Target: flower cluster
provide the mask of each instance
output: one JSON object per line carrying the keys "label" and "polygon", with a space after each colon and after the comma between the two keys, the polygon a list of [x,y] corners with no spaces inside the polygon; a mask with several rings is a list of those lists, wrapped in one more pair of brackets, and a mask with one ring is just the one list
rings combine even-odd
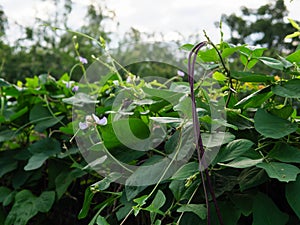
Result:
{"label": "flower cluster", "polygon": [[107,123],[107,119],[108,118],[104,117],[101,119],[97,116],[94,114],[86,116],[85,121],[86,122],[79,122],[79,128],[82,130],[84,130],[92,126],[101,125],[101,126],[105,126]]}

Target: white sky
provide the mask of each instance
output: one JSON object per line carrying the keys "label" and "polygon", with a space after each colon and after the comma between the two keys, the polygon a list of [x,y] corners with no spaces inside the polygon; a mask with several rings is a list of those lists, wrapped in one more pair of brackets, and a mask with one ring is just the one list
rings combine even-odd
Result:
{"label": "white sky", "polygon": [[[202,35],[204,28],[213,40],[219,40],[219,30],[215,27],[214,22],[219,21],[222,14],[239,13],[241,5],[251,8],[256,8],[272,0],[154,0],[150,1],[134,0],[91,0],[87,1],[73,0],[75,7],[70,16],[71,26],[75,29],[82,24],[82,20],[85,14],[85,5],[93,1],[101,3],[105,2],[108,8],[116,12],[116,19],[120,24],[119,28],[112,27],[111,30],[115,31],[120,35],[127,31],[132,27],[136,28],[141,31],[152,32],[161,32],[171,39],[176,37],[176,32],[179,32],[186,37],[194,33],[198,33]],[[6,14],[10,20],[11,28],[14,22],[24,25],[33,25],[35,15],[42,18],[56,11],[56,9],[51,0],[41,1],[43,0],[0,0],[0,5],[2,5]],[[292,18],[296,20],[300,20],[300,0],[286,0],[286,4],[290,13],[288,17]],[[9,34],[11,39],[15,39],[20,35],[12,29]],[[225,40],[228,36],[225,29]]]}

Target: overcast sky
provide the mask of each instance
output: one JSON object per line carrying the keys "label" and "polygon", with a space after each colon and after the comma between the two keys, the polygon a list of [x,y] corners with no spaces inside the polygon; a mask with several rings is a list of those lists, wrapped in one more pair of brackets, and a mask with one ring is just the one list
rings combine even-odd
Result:
{"label": "overcast sky", "polygon": [[[110,29],[121,34],[133,27],[141,31],[152,32],[162,32],[170,39],[175,38],[178,31],[186,37],[193,33],[197,33],[201,34],[204,28],[211,37],[212,35],[214,40],[219,40],[219,30],[214,26],[214,22],[219,21],[222,14],[239,13],[241,5],[251,8],[256,8],[270,1],[266,0],[154,0],[150,1],[134,0],[93,0],[97,2],[105,2],[108,8],[116,12],[116,19],[120,24],[117,30],[114,26]],[[6,14],[10,20],[11,28],[14,22],[24,25],[33,25],[35,16],[43,18],[57,10],[54,6],[51,0],[0,0],[0,5],[2,5]],[[70,24],[75,29],[81,25],[85,11],[85,5],[91,1],[76,0],[72,1],[76,3],[71,16]],[[300,21],[300,0],[287,0],[286,4],[290,12],[289,17]],[[12,39],[16,38],[19,34],[15,31],[11,30],[9,34]],[[226,38],[226,29],[225,31],[225,40]]]}

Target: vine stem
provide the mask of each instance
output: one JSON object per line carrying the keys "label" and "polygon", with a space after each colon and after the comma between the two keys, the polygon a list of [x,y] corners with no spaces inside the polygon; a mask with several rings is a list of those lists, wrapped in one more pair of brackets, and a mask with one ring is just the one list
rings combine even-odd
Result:
{"label": "vine stem", "polygon": [[[201,42],[193,47],[189,55],[188,60],[188,79],[190,86],[190,92],[192,103],[193,126],[194,130],[195,141],[198,158],[199,165],[199,169],[203,183],[203,189],[205,197],[205,200],[207,208],[207,225],[211,225],[211,213],[209,205],[208,194],[206,187],[204,175],[202,168],[202,164],[205,169],[205,175],[210,193],[213,200],[220,225],[224,225],[223,220],[217,203],[215,194],[212,186],[208,169],[207,170],[205,159],[201,159],[204,154],[204,148],[200,130],[200,126],[197,113],[196,107],[196,103],[194,89],[194,73],[196,60],[199,50],[207,44],[207,42]],[[225,66],[224,62],[222,61],[223,66]]]}

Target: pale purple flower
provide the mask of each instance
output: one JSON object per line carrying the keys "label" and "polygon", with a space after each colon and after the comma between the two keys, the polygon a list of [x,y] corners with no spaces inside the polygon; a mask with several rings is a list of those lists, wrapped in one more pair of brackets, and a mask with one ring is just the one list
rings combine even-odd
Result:
{"label": "pale purple flower", "polygon": [[185,73],[183,71],[177,70],[177,75],[181,77],[184,77]]}
{"label": "pale purple flower", "polygon": [[65,82],[66,88],[71,88],[73,83],[75,82],[73,81],[63,81],[64,84]]}
{"label": "pale purple flower", "polygon": [[88,60],[86,58],[79,56],[79,61],[83,64],[87,64],[88,62]]}
{"label": "pale purple flower", "polygon": [[92,114],[92,116],[96,124],[101,125],[103,126],[107,124],[107,118],[105,117],[101,118],[103,119],[99,119],[99,117],[94,114]]}
{"label": "pale purple flower", "polygon": [[77,92],[79,90],[79,86],[75,85],[72,89],[73,92]]}
{"label": "pale purple flower", "polygon": [[79,128],[82,130],[84,130],[88,128],[89,126],[87,122],[79,122]]}
{"label": "pale purple flower", "polygon": [[104,126],[107,124],[107,119],[108,118],[104,117],[101,119],[97,116],[94,114],[86,116],[85,121],[86,122],[79,122],[79,128],[82,130],[84,130],[91,126],[99,125]]}

